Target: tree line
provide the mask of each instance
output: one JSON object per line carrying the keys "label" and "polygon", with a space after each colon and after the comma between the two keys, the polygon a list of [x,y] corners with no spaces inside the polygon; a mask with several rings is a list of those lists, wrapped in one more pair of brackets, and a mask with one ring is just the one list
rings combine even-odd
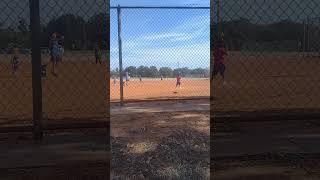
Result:
{"label": "tree line", "polygon": [[[162,67],[158,68],[154,66],[147,67],[149,66],[141,66],[137,67],[133,66],[129,66],[124,69],[123,72],[128,72],[131,77],[144,77],[157,78],[162,76],[164,78],[171,78],[175,77],[179,74],[183,77],[201,77],[208,78],[209,76],[209,68],[200,68],[190,69],[186,67],[173,69],[169,67]],[[111,70],[111,76],[115,77],[119,77],[119,69],[117,68],[113,70]]]}
{"label": "tree line", "polygon": [[[247,19],[242,18],[226,21],[222,21],[220,25],[222,29],[228,50],[238,51],[245,50],[256,51],[260,50],[281,51],[297,51],[299,42],[309,44],[310,49],[320,49],[320,43],[317,41],[320,37],[320,28],[315,25],[309,25],[308,28],[311,33],[310,42],[304,41],[304,27],[303,23],[290,20],[282,20],[274,23],[266,24],[260,24],[254,23]],[[108,19],[106,14],[101,13],[93,16],[84,21],[83,17],[72,14],[65,14],[50,20],[47,24],[41,24],[41,31],[40,38],[42,47],[47,47],[50,36],[54,31],[64,36],[64,45],[66,50],[70,49],[79,50],[86,50],[93,49],[95,43],[100,43],[101,48],[105,49],[109,49],[109,38],[110,30]],[[30,32],[30,28],[24,19],[19,19],[17,23],[10,26],[6,26],[0,22],[0,48],[7,48],[11,46],[16,46],[24,48],[31,48]],[[210,25],[214,33],[213,27],[218,24]]]}
{"label": "tree line", "polygon": [[[93,49],[95,44],[98,43],[102,49],[109,49],[109,23],[106,14],[102,13],[95,15],[91,17],[86,21],[83,17],[72,14],[65,14],[50,20],[47,24],[41,24],[41,31],[40,35],[41,47],[48,47],[49,40],[52,33],[56,32],[62,36],[64,36],[64,48],[68,50],[68,49],[79,50],[84,50]],[[9,48],[13,46],[21,48],[31,48],[30,29],[30,25],[28,25],[24,19],[20,19],[16,24],[12,24],[9,26],[5,27],[3,23],[0,22],[0,48]]]}
{"label": "tree line", "polygon": [[[228,21],[222,21],[219,26],[224,34],[225,43],[229,50],[238,51],[244,50],[257,51],[297,51],[299,47],[299,41],[303,47],[304,43],[308,43],[306,38],[304,41],[304,24],[301,22],[295,22],[288,19],[268,24],[259,24],[251,22],[249,19],[241,18]],[[316,24],[311,22],[308,27],[310,34],[310,50],[319,48],[320,43],[312,43],[312,39],[319,39],[320,30],[319,27],[320,24]],[[211,27],[212,32],[215,32],[213,28],[218,25],[214,23]]]}

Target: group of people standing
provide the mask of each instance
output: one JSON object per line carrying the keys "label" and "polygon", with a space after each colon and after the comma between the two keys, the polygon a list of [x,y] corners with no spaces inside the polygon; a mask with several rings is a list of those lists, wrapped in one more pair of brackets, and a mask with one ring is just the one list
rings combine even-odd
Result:
{"label": "group of people standing", "polygon": [[[55,32],[51,34],[49,41],[48,48],[50,57],[50,61],[52,64],[52,68],[51,72],[54,76],[58,75],[56,71],[57,66],[60,61],[61,63],[63,59],[64,49],[64,36],[59,34]],[[16,73],[21,62],[19,58],[19,52],[18,48],[12,48],[13,56],[11,59],[12,72],[15,74]],[[98,43],[96,43],[94,48],[95,60],[96,64],[102,64],[102,53]],[[46,67],[46,65],[42,65],[42,67]]]}
{"label": "group of people standing", "polygon": [[[49,43],[50,59],[50,60],[52,64],[52,75],[57,76],[56,70],[56,66],[57,66],[60,61],[61,63],[63,59],[64,47],[63,48],[64,40],[64,36],[59,36],[58,33],[54,32],[51,36]],[[222,38],[217,41],[216,46],[214,50],[214,62],[212,78],[219,74],[221,75],[223,82],[224,85],[225,83],[225,73],[226,67],[225,63],[225,58],[228,54],[226,50],[226,47],[223,38]],[[18,54],[18,50],[17,48],[13,48],[13,54],[14,54],[11,60],[11,62],[13,73],[15,73],[18,69],[20,62]],[[101,64],[103,62],[101,60],[102,54],[98,44],[96,43],[94,50],[96,64],[99,63]],[[181,85],[181,76],[179,73],[176,78],[176,87],[180,87]],[[125,76],[126,84],[127,85],[128,85],[129,77],[128,71]],[[116,80],[114,76],[114,85],[116,82]],[[141,82],[142,80],[141,75],[139,78]],[[162,81],[162,76],[161,79]]]}

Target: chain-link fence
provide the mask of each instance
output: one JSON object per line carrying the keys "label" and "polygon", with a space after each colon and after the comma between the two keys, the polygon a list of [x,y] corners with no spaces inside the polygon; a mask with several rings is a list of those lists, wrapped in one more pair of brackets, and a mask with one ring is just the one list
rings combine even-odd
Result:
{"label": "chain-link fence", "polygon": [[303,1],[295,0],[275,0],[271,1],[257,0],[214,0],[214,14],[212,26],[213,38],[213,71],[211,91],[213,99],[212,107],[214,112],[251,111],[262,111],[279,110],[279,112],[312,112],[319,112],[320,97],[318,91],[320,87],[320,77],[319,73],[320,67],[320,63],[318,55],[320,41],[318,40],[319,34],[319,2],[314,0],[307,0]]}
{"label": "chain-link fence", "polygon": [[[61,118],[70,117],[74,118],[99,117],[104,116],[107,110],[106,104],[108,100],[107,97],[107,88],[106,84],[107,70],[109,67],[109,55],[107,51],[108,41],[107,26],[107,2],[104,0],[94,0],[86,1],[70,0],[66,1],[62,0],[47,0],[40,1],[41,33],[42,65],[47,74],[42,78],[43,88],[43,111],[47,118]],[[57,55],[56,61],[52,58]],[[57,42],[57,50],[54,49]]]}
{"label": "chain-link fence", "polygon": [[32,117],[32,94],[31,71],[31,57],[30,53],[31,43],[30,23],[29,21],[30,14],[28,1],[12,0],[14,1],[4,0],[0,2],[0,81],[0,125],[11,125],[13,119],[30,119],[25,122],[31,123],[30,117]]}
{"label": "chain-link fence", "polygon": [[320,37],[320,19],[319,17],[315,17],[311,18],[308,17],[303,23],[304,27],[304,30],[302,42],[301,44],[302,46],[300,47],[303,52],[305,56],[310,57],[320,57],[320,44],[318,41]]}
{"label": "chain-link fence", "polygon": [[111,39],[110,38],[111,49],[110,53],[111,63],[110,95],[111,101],[130,101],[135,100],[158,99],[193,98],[209,97],[210,93],[210,7],[111,7],[110,17]]}
{"label": "chain-link fence", "polygon": [[19,119],[32,119],[43,120],[42,124],[51,123],[50,119],[60,120],[64,123],[71,122],[80,123],[82,119],[105,119],[107,113],[108,91],[109,78],[107,78],[109,71],[109,23],[108,0],[67,0],[44,0],[40,1],[34,0],[13,1],[5,0],[0,2],[0,59],[0,117],[8,124],[12,122],[23,122]]}

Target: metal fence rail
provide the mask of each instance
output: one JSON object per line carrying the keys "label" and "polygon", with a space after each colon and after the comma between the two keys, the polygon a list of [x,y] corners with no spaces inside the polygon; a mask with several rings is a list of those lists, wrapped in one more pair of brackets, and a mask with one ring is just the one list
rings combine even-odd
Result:
{"label": "metal fence rail", "polygon": [[[120,101],[120,103],[136,100],[184,98],[197,97],[209,97],[210,42],[210,28],[209,15],[210,7],[169,7],[151,6],[147,7],[139,6],[120,6],[116,7],[110,7],[111,29],[111,74],[110,93],[111,101]],[[177,77],[179,73],[181,77],[181,87],[177,86]]]}
{"label": "metal fence rail", "polygon": [[214,8],[212,23],[213,35],[213,54],[212,69],[219,66],[221,58],[217,54],[223,51],[218,49],[218,43],[222,40],[228,53],[225,57],[225,81],[218,75],[212,77],[212,84],[211,88],[212,100],[212,111],[220,115],[237,114],[234,112],[259,116],[261,112],[268,112],[274,116],[284,115],[289,113],[291,118],[296,113],[297,115],[301,113],[319,117],[320,103],[320,97],[318,91],[320,87],[320,77],[319,73],[320,67],[320,62],[318,56],[320,40],[318,40],[319,32],[318,24],[319,24],[319,2],[314,0],[300,1],[295,0],[281,1],[270,1],[256,0],[242,1],[230,0],[226,1],[214,0],[213,4]]}

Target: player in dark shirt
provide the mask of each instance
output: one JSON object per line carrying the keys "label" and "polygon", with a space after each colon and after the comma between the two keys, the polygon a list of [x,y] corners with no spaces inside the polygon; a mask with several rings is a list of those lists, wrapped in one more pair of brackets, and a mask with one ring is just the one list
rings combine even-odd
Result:
{"label": "player in dark shirt", "polygon": [[101,58],[102,56],[101,51],[98,44],[96,44],[95,47],[95,55],[96,65],[99,61],[100,65],[102,63]]}

